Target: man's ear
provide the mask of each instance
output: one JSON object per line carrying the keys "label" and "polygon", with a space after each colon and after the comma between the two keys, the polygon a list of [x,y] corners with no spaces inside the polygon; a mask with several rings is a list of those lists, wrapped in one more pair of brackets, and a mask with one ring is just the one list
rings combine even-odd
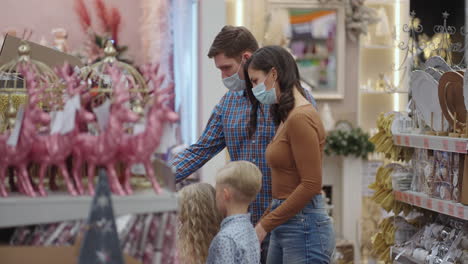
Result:
{"label": "man's ear", "polygon": [[248,51],[244,52],[242,55],[242,59],[245,61],[249,59],[252,55],[252,52]]}

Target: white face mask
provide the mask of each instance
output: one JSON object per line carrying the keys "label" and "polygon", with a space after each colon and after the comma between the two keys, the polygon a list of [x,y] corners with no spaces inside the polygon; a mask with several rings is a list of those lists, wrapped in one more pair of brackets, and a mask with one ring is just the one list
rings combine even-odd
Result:
{"label": "white face mask", "polygon": [[254,95],[260,103],[265,104],[273,104],[277,103],[277,99],[276,92],[273,82],[273,87],[269,90],[267,90],[267,88],[265,84],[265,82],[268,77],[270,73],[268,73],[264,81],[253,88],[252,91]]}
{"label": "white face mask", "polygon": [[231,91],[241,91],[245,89],[246,87],[245,80],[241,80],[239,76],[239,69],[240,71],[242,64],[242,60],[241,63],[239,66],[238,71],[234,74],[230,76],[223,79],[223,83],[227,89],[228,88]]}

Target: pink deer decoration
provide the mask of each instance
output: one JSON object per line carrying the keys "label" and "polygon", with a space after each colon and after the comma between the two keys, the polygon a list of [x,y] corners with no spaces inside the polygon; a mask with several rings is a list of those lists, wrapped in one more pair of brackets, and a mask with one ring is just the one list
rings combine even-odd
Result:
{"label": "pink deer decoration", "polygon": [[[124,188],[127,194],[132,194],[131,184],[130,186],[131,169],[132,165],[139,163],[143,164],[145,168],[147,177],[150,181],[156,193],[160,193],[160,187],[156,179],[153,167],[151,161],[151,157],[159,145],[163,132],[165,122],[174,122],[178,120],[178,115],[169,108],[168,103],[173,97],[172,91],[174,86],[171,83],[166,89],[159,89],[164,80],[163,78],[157,78],[157,74],[153,72],[148,75],[150,83],[154,85],[153,98],[153,104],[146,116],[145,131],[136,135],[125,135],[120,145],[120,159],[125,165],[125,169]],[[155,68],[156,73],[158,68]]]}
{"label": "pink deer decoration", "polygon": [[125,83],[122,79],[122,73],[116,68],[109,68],[112,82],[114,95],[107,127],[102,133],[96,136],[89,134],[79,134],[78,139],[74,153],[75,164],[74,169],[75,178],[79,177],[80,167],[84,160],[87,160],[88,170],[88,189],[90,194],[94,195],[94,187],[93,185],[96,165],[100,165],[106,167],[111,189],[115,194],[124,195],[125,193],[120,184],[115,167],[117,161],[117,156],[119,148],[119,143],[122,139],[124,132],[123,124],[126,122],[136,122],[140,118],[123,104],[129,100],[128,90],[125,87]]}
{"label": "pink deer decoration", "polygon": [[8,196],[4,183],[7,169],[9,166],[16,167],[18,171],[18,186],[20,191],[29,196],[36,196],[28,174],[27,167],[29,160],[29,155],[37,132],[36,123],[46,123],[50,121],[49,116],[42,111],[38,106],[40,99],[40,92],[45,89],[45,84],[43,83],[41,88],[31,65],[24,65],[19,68],[19,70],[24,77],[28,94],[28,102],[25,108],[23,120],[18,142],[16,146],[11,146],[6,143],[11,133],[8,132],[4,134],[0,135],[0,163],[0,195],[4,197]]}
{"label": "pink deer decoration", "polygon": [[[60,133],[47,134],[43,135],[36,135],[31,154],[31,159],[39,165],[39,192],[41,196],[47,196],[44,186],[44,179],[46,170],[49,166],[56,165],[64,178],[69,193],[74,196],[84,192],[83,187],[81,183],[81,179],[77,180],[75,177],[76,186],[76,190],[66,165],[66,160],[71,154],[79,131],[78,124],[79,124],[78,119],[83,120],[92,120],[94,116],[80,107],[79,109],[73,110],[77,114],[74,121],[75,125],[72,131],[64,134]],[[83,91],[86,86],[84,82],[80,82],[80,79],[77,73],[73,73],[72,69],[68,65],[64,65],[64,67],[58,70],[58,74],[66,84],[66,93],[70,99],[74,96],[80,96],[80,92]]]}

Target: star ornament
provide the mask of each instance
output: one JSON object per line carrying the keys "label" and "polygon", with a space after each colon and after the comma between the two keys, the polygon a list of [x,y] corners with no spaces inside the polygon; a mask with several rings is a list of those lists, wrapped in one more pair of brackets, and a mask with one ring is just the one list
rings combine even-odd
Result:
{"label": "star ornament", "polygon": [[444,19],[447,19],[450,14],[446,11],[442,13]]}
{"label": "star ornament", "polygon": [[101,195],[98,199],[97,203],[99,207],[104,208],[108,206],[109,204],[109,200],[105,195]]}
{"label": "star ornament", "polygon": [[96,255],[98,259],[101,263],[108,263],[108,262],[110,258],[109,259],[109,254],[104,250],[98,250],[96,253]]}
{"label": "star ornament", "polygon": [[108,222],[105,218],[102,218],[96,222],[96,224],[98,228],[102,228],[109,224],[109,220]]}
{"label": "star ornament", "polygon": [[113,232],[112,231],[112,223],[109,221],[107,221],[102,228],[102,232],[107,233]]}

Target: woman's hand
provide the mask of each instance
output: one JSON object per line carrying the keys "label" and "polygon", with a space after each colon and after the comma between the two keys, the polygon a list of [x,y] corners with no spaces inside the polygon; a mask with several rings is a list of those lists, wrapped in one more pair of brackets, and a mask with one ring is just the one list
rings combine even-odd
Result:
{"label": "woman's hand", "polygon": [[260,243],[262,243],[262,242],[266,236],[267,234],[267,233],[263,227],[260,222],[256,225],[255,230]]}

